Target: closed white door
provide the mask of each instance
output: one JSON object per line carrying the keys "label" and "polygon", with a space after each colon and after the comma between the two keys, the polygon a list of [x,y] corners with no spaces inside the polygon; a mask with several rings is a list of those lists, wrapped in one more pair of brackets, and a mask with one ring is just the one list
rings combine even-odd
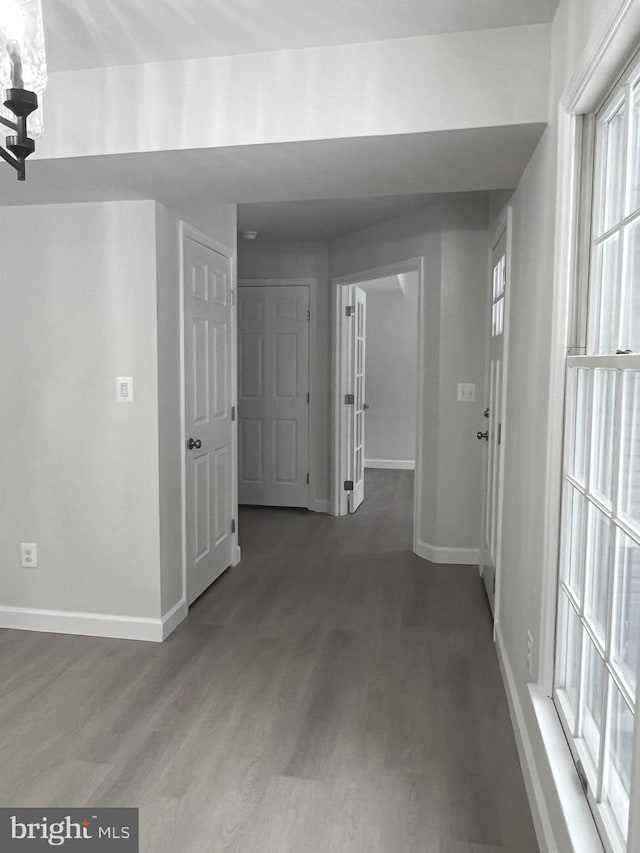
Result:
{"label": "closed white door", "polygon": [[186,462],[185,469],[186,511],[187,599],[189,605],[232,563],[232,430],[231,407],[231,271],[229,259],[189,237],[184,238],[184,334]]}
{"label": "closed white door", "polygon": [[351,420],[350,464],[353,487],[349,508],[349,512],[355,512],[364,500],[365,438],[365,378],[366,356],[366,292],[358,287],[353,287],[353,305],[351,345],[351,384],[353,399],[353,408]]}
{"label": "closed white door", "polygon": [[488,359],[488,394],[485,412],[486,423],[484,429],[478,433],[478,439],[486,442],[485,505],[483,524],[483,544],[481,558],[481,569],[492,613],[495,609],[496,573],[498,562],[499,522],[502,454],[502,422],[504,346],[507,269],[505,232],[492,251],[492,275],[491,280]]}
{"label": "closed white door", "polygon": [[295,507],[307,507],[309,502],[309,288],[303,285],[240,286],[238,313],[239,357],[239,503],[244,504]]}

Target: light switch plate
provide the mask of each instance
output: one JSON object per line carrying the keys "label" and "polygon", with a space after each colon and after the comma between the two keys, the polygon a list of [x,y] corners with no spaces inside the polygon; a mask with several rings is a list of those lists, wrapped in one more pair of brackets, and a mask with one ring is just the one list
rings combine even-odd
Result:
{"label": "light switch plate", "polygon": [[476,387],[475,383],[459,383],[457,387],[458,391],[457,397],[457,401],[462,402],[475,402],[476,396]]}
{"label": "light switch plate", "polygon": [[116,378],[116,385],[117,401],[121,403],[132,403],[134,400],[134,395],[133,378],[122,376]]}

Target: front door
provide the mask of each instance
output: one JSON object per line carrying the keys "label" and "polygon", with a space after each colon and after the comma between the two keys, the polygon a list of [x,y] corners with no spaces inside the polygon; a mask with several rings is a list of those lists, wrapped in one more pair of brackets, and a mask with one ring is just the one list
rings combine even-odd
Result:
{"label": "front door", "polygon": [[490,300],[488,363],[488,393],[485,412],[486,424],[477,437],[486,442],[485,507],[483,523],[483,541],[481,559],[481,569],[491,609],[495,615],[496,574],[499,563],[499,531],[503,425],[502,420],[504,385],[504,338],[506,318],[507,261],[506,254],[506,231],[492,250],[492,270]]}
{"label": "front door", "polygon": [[231,364],[231,270],[230,259],[186,235],[184,241],[184,347],[186,460],[185,471],[186,513],[187,603],[191,603],[231,564],[232,550],[231,520],[232,510],[232,441],[230,368]]}
{"label": "front door", "polygon": [[239,503],[244,504],[290,507],[309,507],[309,363],[310,293],[307,285],[247,285],[239,288],[238,330],[239,334]]}

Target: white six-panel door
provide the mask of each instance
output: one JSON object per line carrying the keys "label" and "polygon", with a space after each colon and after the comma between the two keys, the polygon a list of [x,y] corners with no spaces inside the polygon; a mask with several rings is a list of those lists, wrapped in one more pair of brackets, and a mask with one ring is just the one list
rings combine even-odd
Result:
{"label": "white six-panel door", "polygon": [[184,237],[184,339],[186,463],[185,467],[186,515],[186,592],[189,605],[232,563],[231,515],[232,511],[231,332],[232,305],[230,260],[190,237]]}
{"label": "white six-panel door", "polygon": [[308,507],[309,496],[309,287],[302,285],[240,286],[238,308],[239,361],[239,503],[246,504],[297,507]]}

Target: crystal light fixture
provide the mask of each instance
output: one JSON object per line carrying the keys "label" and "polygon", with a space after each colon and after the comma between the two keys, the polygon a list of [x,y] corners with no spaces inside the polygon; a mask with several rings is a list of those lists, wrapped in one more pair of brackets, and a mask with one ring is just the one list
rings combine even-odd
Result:
{"label": "crystal light fixture", "polygon": [[47,75],[41,7],[41,0],[0,0],[0,89],[4,90],[3,107],[0,107],[0,130],[6,128],[14,133],[6,136],[6,147],[0,146],[0,156],[16,169],[18,180],[25,181],[25,160],[35,149],[34,137],[39,136],[42,130],[41,111],[38,111],[38,96],[43,94],[47,81]]}

